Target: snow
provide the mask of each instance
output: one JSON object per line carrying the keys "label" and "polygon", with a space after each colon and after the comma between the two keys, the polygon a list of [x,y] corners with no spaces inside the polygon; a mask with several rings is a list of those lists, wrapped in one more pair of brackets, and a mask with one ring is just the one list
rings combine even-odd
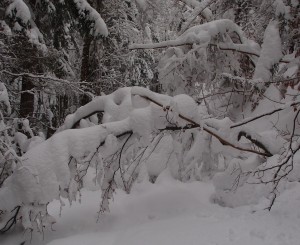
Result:
{"label": "snow", "polygon": [[59,128],[58,132],[64,130],[73,128],[76,124],[78,122],[82,119],[97,112],[104,112],[102,123],[104,123],[121,120],[127,118],[129,113],[132,109],[131,102],[131,88],[122,88],[117,90],[113,93],[109,95],[105,95],[96,97],[91,102],[86,105],[81,107],[73,114],[69,114],[66,118],[64,124]]}
{"label": "snow", "polygon": [[26,135],[20,132],[16,132],[14,137],[15,141],[18,145],[23,153],[27,152],[27,151],[45,141],[44,137],[38,136],[32,136],[32,137],[28,139]]}
{"label": "snow", "polygon": [[32,138],[34,135],[32,129],[30,128],[29,121],[28,119],[24,119],[22,122],[24,130],[29,133]]}
{"label": "snow", "polygon": [[27,30],[26,29],[26,34],[30,42],[35,45],[42,51],[45,53],[47,52],[47,48],[45,44],[44,43],[44,39],[43,35],[37,27],[33,20],[30,20],[31,25],[31,29]]}
{"label": "snow", "polygon": [[[194,119],[197,118],[198,114],[198,106],[194,100],[194,99],[189,96],[185,94],[182,94],[174,96],[170,102],[170,110],[173,112],[171,113],[180,114],[183,116],[192,120],[196,120]],[[185,126],[187,123],[186,121],[179,118],[176,118],[176,120],[181,126]],[[181,120],[181,124],[180,122]]]}
{"label": "snow", "polygon": [[[263,200],[257,206],[246,206],[242,208],[224,208],[212,203],[210,198],[214,191],[212,184],[203,182],[182,183],[166,176],[160,176],[156,184],[145,182],[135,185],[131,194],[127,195],[122,191],[117,191],[114,201],[111,206],[111,212],[100,217],[100,222],[96,223],[97,214],[100,195],[94,192],[82,190],[82,204],[74,203],[70,208],[65,206],[59,219],[59,201],[52,202],[49,207],[49,211],[58,221],[53,226],[54,231],[45,232],[43,241],[34,236],[31,245],[62,245],[91,244],[120,245],[149,244],[179,245],[183,244],[232,245],[238,245],[242,244],[249,245],[295,245],[299,244],[300,235],[298,231],[300,220],[300,212],[298,206],[298,201],[300,197],[300,183],[293,183],[286,192],[279,198],[271,212],[263,210]],[[11,245],[20,244],[26,236],[20,230],[0,237],[2,245]]]}
{"label": "snow", "polygon": [[[291,103],[295,102],[296,103],[299,101],[297,100],[294,101],[293,97],[288,96],[284,99],[281,98],[280,91],[274,85],[270,85],[266,90],[264,94],[265,96],[260,104],[256,107],[254,111],[250,113],[250,117],[243,120],[240,122],[246,122],[251,120],[252,116],[259,116],[263,115],[268,112],[278,109],[282,109],[282,111],[278,112],[266,117],[265,119],[260,119],[257,121],[251,122],[246,125],[253,128],[256,132],[260,132],[267,131],[274,129],[274,125],[276,125],[276,129],[279,131],[289,130],[290,132],[292,129],[292,122],[295,115],[295,112],[291,106]],[[276,141],[277,143],[282,142],[278,134]],[[272,102],[274,101],[278,101],[284,104],[276,103]],[[295,92],[289,91],[291,93]]]}
{"label": "snow", "polygon": [[3,103],[5,105],[7,114],[10,115],[11,113],[11,105],[10,105],[8,93],[6,88],[4,84],[5,83],[0,82],[0,103]]}
{"label": "snow", "polygon": [[26,135],[20,132],[16,132],[14,138],[16,143],[20,148],[22,152],[26,152],[27,150],[27,141],[28,139]]}
{"label": "snow", "polygon": [[72,201],[70,178],[73,170],[67,165],[70,161],[70,157],[75,157],[80,163],[87,152],[94,152],[99,144],[105,140],[108,135],[122,133],[129,130],[128,125],[128,120],[107,124],[91,127],[79,130],[67,130],[55,135],[50,139],[41,143],[34,147],[23,156],[22,165],[18,167],[10,177],[6,180],[0,192],[0,199],[6,201],[0,203],[0,210],[7,210],[12,206],[16,206],[21,204],[25,205],[29,205],[36,202],[40,204],[45,204],[55,199],[59,199],[60,190],[69,190],[69,195],[70,201]]}
{"label": "snow", "polygon": [[4,34],[8,36],[9,36],[13,33],[12,32],[10,28],[4,20],[0,20],[0,26],[2,29]]}
{"label": "snow", "polygon": [[299,0],[292,0],[291,3],[293,7],[297,7],[299,4]]}
{"label": "snow", "polygon": [[151,133],[154,129],[154,123],[152,119],[152,109],[150,105],[146,108],[136,109],[130,113],[130,124],[132,127],[134,133],[138,133],[141,137],[141,143],[144,147],[150,144],[151,137]]}
{"label": "snow", "polygon": [[[94,36],[98,36],[100,35],[104,36],[108,36],[108,30],[106,25],[104,21],[101,17],[99,13],[93,8],[90,5],[86,0],[73,0],[82,18],[85,18],[89,20],[94,22],[94,24],[91,29],[90,34]],[[87,12],[87,17],[86,15]]]}
{"label": "snow", "polygon": [[35,45],[42,51],[45,53],[47,52],[47,48],[45,44],[44,43],[44,38],[42,33],[40,32],[33,19],[29,8],[26,3],[22,0],[12,0],[8,7],[6,9],[6,13],[5,11],[6,16],[10,18],[14,21],[13,30],[19,32],[23,30],[25,30],[26,35],[31,43]]}
{"label": "snow", "polygon": [[[229,31],[231,32],[235,32],[239,35],[243,42],[244,40],[244,35],[240,28],[232,21],[228,19],[219,19],[221,20],[217,20],[213,21],[197,26],[192,27],[185,32],[182,36],[187,36],[191,33],[195,33],[195,35],[199,35],[200,33],[204,31],[208,33],[208,35],[212,38],[218,35],[219,34],[224,34]],[[201,39],[201,34],[200,37]]]}
{"label": "snow", "polygon": [[[7,178],[0,192],[0,210],[7,210],[20,204],[23,228],[31,228],[35,225],[29,218],[30,214],[42,213],[42,219],[38,222],[44,225],[56,223],[53,228],[58,231],[44,231],[45,240],[41,241],[34,237],[33,244],[78,244],[87,239],[87,243],[122,244],[199,244],[199,241],[208,244],[285,244],[295,244],[299,236],[296,228],[290,227],[290,213],[286,219],[282,218],[287,211],[281,206],[276,210],[277,200],[271,213],[261,211],[269,204],[268,199],[273,184],[264,185],[248,184],[257,182],[253,171],[278,164],[280,151],[286,141],[274,132],[266,131],[270,125],[255,124],[256,127],[245,126],[241,129],[266,145],[274,155],[266,160],[251,153],[244,154],[222,145],[216,140],[207,136],[207,130],[235,145],[249,148],[246,142],[237,142],[236,133],[228,131],[233,122],[229,118],[205,120],[200,129],[193,129],[167,135],[156,136],[152,142],[152,132],[173,124],[166,115],[175,116],[180,114],[199,123],[198,113],[199,107],[189,95],[179,95],[172,97],[155,93],[145,88],[134,87],[120,89],[109,95],[99,96],[67,118],[62,129],[48,140],[38,144],[42,137],[33,136],[28,140],[25,135],[16,134],[16,140],[24,152],[30,140],[36,145],[26,152],[11,176]],[[139,174],[139,178],[128,195],[118,188],[123,185],[126,191],[126,183],[118,180],[115,176],[121,165],[121,157],[118,159],[118,148],[128,139],[130,145],[138,144],[136,155],[122,155],[123,164],[132,164],[129,160],[139,154],[141,147],[149,147],[140,161],[142,166],[134,165],[130,170],[130,175]],[[226,170],[215,175],[212,183],[204,182],[207,168],[214,168],[216,154],[222,154],[224,158],[229,157],[224,164],[229,164]],[[85,118],[99,110],[103,111],[105,124],[94,125]],[[4,236],[4,245],[20,241],[26,237],[16,231]],[[279,189],[283,194],[300,187],[298,183],[283,182]],[[264,95],[278,101],[281,95],[273,85],[269,87]],[[80,196],[78,192],[79,185],[75,178],[81,178],[87,172],[83,182],[89,189],[97,192],[82,190]],[[296,173],[288,177],[288,181],[299,178],[299,155],[295,161]],[[66,202],[65,198],[72,204],[71,208],[64,206],[62,219],[57,217],[62,204]],[[95,156],[99,162],[99,170],[95,165],[88,168]],[[30,132],[29,121],[23,120],[24,129]],[[83,129],[71,129],[78,120]],[[111,211],[100,215],[98,224],[96,222],[99,210]],[[118,135],[125,133],[130,136],[119,140]],[[264,179],[272,177],[273,172],[266,172]],[[261,134],[255,131],[257,127],[266,130]],[[114,160],[103,161],[111,155],[116,156]],[[299,218],[293,221],[296,227],[300,222]],[[185,126],[184,122],[177,122],[176,126]],[[126,114],[122,114],[123,106],[127,108]],[[82,206],[75,203],[78,199],[82,201]],[[148,183],[149,179],[156,180],[154,184]],[[141,168],[140,172],[135,171],[136,166]],[[196,178],[203,182],[192,182]],[[299,212],[293,209],[287,212]],[[178,178],[188,183],[179,182]],[[262,229],[268,225],[269,230]],[[102,202],[99,208],[100,196]],[[48,201],[51,205],[46,208]],[[289,201],[296,202],[296,198]],[[289,237],[282,236],[289,233]],[[292,116],[296,113],[291,110]],[[131,139],[132,132],[135,138]]]}
{"label": "snow", "polygon": [[206,8],[203,9],[203,6],[206,6],[208,4],[207,1],[203,0],[200,2],[196,0],[183,0],[181,1],[188,5],[196,9],[194,10],[196,11],[202,9],[202,15],[206,18],[204,19],[210,20],[212,17],[212,13],[210,9],[206,7]]}
{"label": "snow", "polygon": [[[270,80],[271,76],[271,70],[275,64],[277,64],[279,61],[283,56],[281,49],[281,40],[278,28],[278,23],[275,21],[271,21],[268,26],[266,30],[264,35],[264,39],[260,56],[257,62],[255,71],[253,77],[253,79],[261,79],[263,83],[264,82],[268,82]],[[260,88],[263,84],[257,84]]]}
{"label": "snow", "polygon": [[[100,96],[67,118],[65,124],[61,129],[63,131],[56,134],[48,140],[43,142],[42,138],[38,136],[34,136],[27,119],[23,120],[23,129],[31,134],[31,139],[27,140],[22,134],[17,134],[16,139],[22,150],[27,152],[24,154],[22,163],[4,183],[4,188],[0,190],[0,198],[7,196],[6,203],[0,203],[0,210],[8,210],[10,206],[27,205],[34,203],[44,204],[60,197],[66,189],[70,201],[74,200],[74,194],[77,190],[77,185],[73,179],[77,173],[80,179],[84,174],[98,151],[100,146],[104,144],[104,152],[100,158],[113,154],[118,150],[118,143],[116,136],[129,132],[137,133],[140,138],[141,136],[140,144],[145,146],[149,144],[151,139],[151,134],[154,128],[155,122],[155,112],[158,106],[151,103],[147,107],[137,108],[131,112],[131,97],[132,93],[130,88],[123,88],[108,96]],[[103,120],[104,124],[88,127],[90,125],[80,118],[95,112],[95,110],[104,110]],[[102,189],[106,188],[106,183],[111,181],[111,170],[113,174],[118,169],[119,163],[115,161],[107,166],[102,185]],[[140,88],[133,89],[141,95],[147,95],[160,101],[170,100],[170,97],[156,94],[146,89]],[[73,127],[74,123],[81,119],[80,124],[85,127],[79,130],[73,129],[65,130]],[[158,122],[163,121],[158,115],[157,117]],[[71,165],[72,161],[76,161],[75,166]],[[122,110],[123,106],[128,110]],[[23,185],[20,180],[24,181]]]}
{"label": "snow", "polygon": [[170,163],[176,163],[175,155],[171,155],[173,152],[172,142],[172,138],[169,134],[165,136],[160,137],[156,140],[158,141],[157,145],[154,149],[150,149],[146,152],[147,156],[146,162],[147,172],[149,176],[154,176],[156,177],[160,175],[166,168],[170,167]]}
{"label": "snow", "polygon": [[143,11],[145,11],[147,7],[147,5],[148,5],[146,0],[135,0],[139,8]]}
{"label": "snow", "polygon": [[7,8],[6,11],[6,15],[10,17],[14,17],[20,20],[23,25],[27,25],[31,18],[30,10],[29,9],[27,5],[22,1],[24,0],[13,0]]}
{"label": "snow", "polygon": [[[134,49],[171,47],[164,53],[158,68],[160,81],[174,97],[155,93],[145,88],[121,88],[109,95],[99,96],[67,117],[61,128],[48,140],[38,133],[40,125],[34,125],[33,131],[27,119],[11,121],[16,115],[1,115],[1,140],[4,146],[0,153],[0,229],[5,230],[16,210],[17,225],[0,237],[0,244],[25,244],[163,244],[204,244],[210,245],[249,244],[299,245],[300,153],[299,126],[297,122],[299,111],[297,99],[299,88],[293,83],[280,82],[279,87],[276,80],[296,77],[299,61],[295,44],[291,39],[293,24],[289,22],[290,14],[297,10],[284,4],[296,5],[299,1],[267,0],[247,5],[250,10],[242,13],[239,26],[229,19],[219,19],[230,5],[218,6],[210,0],[181,0],[179,5],[183,9],[174,11],[168,0],[161,6],[157,0],[134,0],[147,16],[137,15],[136,5],[127,0],[119,12],[140,31],[138,39],[146,44],[133,44],[129,48]],[[47,45],[34,20],[34,7],[26,0],[8,0],[5,11],[13,31],[22,30],[33,44],[43,47]],[[73,23],[85,27],[89,25],[90,36],[108,36],[108,30],[100,14],[90,5],[88,0],[71,0],[67,3],[79,14],[79,19],[64,27],[67,36]],[[0,83],[0,101],[10,114],[9,97],[4,84]],[[143,54],[135,51],[137,59],[152,58],[156,61],[160,53],[151,51]],[[146,67],[145,76],[150,80],[155,78],[146,59],[139,64]],[[201,24],[206,21],[197,19],[197,25],[186,30],[199,13],[212,22]],[[249,61],[239,56],[249,55],[255,68],[253,79],[248,79],[254,71],[247,68]],[[52,0],[45,0],[47,13],[55,10]],[[77,52],[71,46],[70,53],[62,51],[73,62]],[[78,100],[76,92],[69,102],[74,104],[68,111],[74,111]],[[41,98],[55,107],[54,94]],[[264,210],[270,205],[275,192],[278,196],[271,211]],[[161,30],[160,19],[168,20],[169,28]],[[14,106],[19,104],[19,96],[16,92],[12,97]],[[44,108],[47,119],[52,120],[53,113]],[[128,39],[119,39],[127,52]],[[250,15],[259,10],[257,24]],[[1,20],[0,25],[9,33],[6,23]],[[246,37],[256,38],[263,47],[252,41]],[[265,15],[259,12],[269,3]],[[43,22],[50,16],[36,16]],[[16,84],[12,83],[8,90],[14,92]],[[178,38],[167,41],[169,36],[175,37],[179,29]],[[267,25],[262,43],[260,36]],[[214,18],[208,6],[213,5]],[[116,69],[109,69],[117,78]],[[128,62],[134,66],[134,56]],[[170,19],[161,15],[171,13]],[[254,115],[261,115],[260,119],[254,120]],[[61,61],[63,67],[72,66]],[[8,76],[16,76],[6,70]],[[288,38],[283,42],[280,36]],[[125,76],[128,83],[131,77]],[[228,11],[225,15],[232,17]],[[262,89],[257,91],[255,85]]]}
{"label": "snow", "polygon": [[276,0],[273,4],[275,8],[276,8],[275,13],[277,17],[281,15],[285,17],[285,19],[289,19],[291,18],[290,13],[290,7],[285,5],[283,1],[281,0]]}
{"label": "snow", "polygon": [[261,142],[268,147],[268,150],[273,154],[278,154],[282,153],[283,149],[283,146],[288,142],[279,136],[277,132],[269,130],[270,131],[265,131],[260,133],[261,138]]}

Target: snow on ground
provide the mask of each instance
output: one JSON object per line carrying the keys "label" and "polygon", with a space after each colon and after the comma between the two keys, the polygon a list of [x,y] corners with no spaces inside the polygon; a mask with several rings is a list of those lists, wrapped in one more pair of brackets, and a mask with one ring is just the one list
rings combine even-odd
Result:
{"label": "snow on ground", "polygon": [[[300,237],[299,229],[300,221],[300,212],[299,208],[300,196],[300,183],[291,184],[291,188],[284,193],[277,201],[271,213],[263,210],[264,199],[259,206],[246,206],[234,209],[221,207],[210,202],[210,197],[214,191],[212,184],[201,182],[184,183],[168,178],[166,174],[161,174],[165,177],[158,176],[157,184],[145,183],[136,184],[130,196],[121,191],[117,192],[111,207],[111,212],[100,217],[100,221],[96,223],[99,206],[100,192],[82,191],[82,204],[74,203],[70,208],[67,204],[63,209],[61,218],[59,218],[59,202],[52,202],[49,208],[50,213],[57,217],[57,222],[54,226],[55,231],[45,232],[43,241],[34,237],[31,244],[66,245],[99,245],[103,244],[108,245],[161,245],[198,244],[213,245],[299,245]],[[13,233],[0,237],[0,245],[13,245],[20,244],[24,239],[23,232],[14,231]]]}

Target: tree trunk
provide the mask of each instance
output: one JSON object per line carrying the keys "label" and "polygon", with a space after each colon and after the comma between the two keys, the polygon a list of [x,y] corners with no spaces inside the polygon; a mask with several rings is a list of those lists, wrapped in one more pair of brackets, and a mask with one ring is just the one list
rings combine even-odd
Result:
{"label": "tree trunk", "polygon": [[22,79],[22,87],[21,91],[22,91],[21,95],[20,104],[20,116],[24,118],[33,116],[34,108],[34,94],[31,92],[24,92],[27,91],[31,90],[35,87],[34,86],[32,82],[28,76],[23,76]]}
{"label": "tree trunk", "polygon": [[[88,34],[87,33],[84,39],[84,42],[82,55],[81,72],[81,77],[80,79],[83,83],[83,81],[88,82],[89,72],[90,72],[89,68],[90,54],[90,48],[92,40],[92,37]],[[81,105],[84,105],[90,101],[90,98],[85,94],[83,94],[81,100],[80,99]]]}
{"label": "tree trunk", "polygon": [[[81,73],[80,79],[81,81],[90,82],[89,79],[90,75],[92,71],[90,67],[91,66],[90,62],[92,57],[91,56],[90,49],[91,51],[93,39],[91,35],[89,35],[88,30],[84,38],[84,42],[82,54]],[[89,0],[88,2],[102,15],[101,10],[103,7],[103,0]],[[90,101],[90,100],[89,96],[83,94],[80,100],[80,105],[84,105]],[[88,87],[91,88],[91,86]]]}

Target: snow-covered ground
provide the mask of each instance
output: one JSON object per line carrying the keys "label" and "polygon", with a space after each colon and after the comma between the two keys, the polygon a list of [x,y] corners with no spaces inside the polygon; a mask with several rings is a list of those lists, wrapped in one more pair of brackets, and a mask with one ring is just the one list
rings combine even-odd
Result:
{"label": "snow-covered ground", "polygon": [[[231,209],[211,203],[210,198],[214,191],[213,184],[202,182],[182,183],[171,178],[163,172],[155,184],[147,183],[137,183],[130,195],[118,190],[111,206],[111,212],[101,216],[97,224],[97,213],[99,209],[100,193],[87,190],[83,190],[81,203],[73,203],[71,207],[67,204],[63,209],[61,218],[59,215],[60,206],[58,201],[53,202],[49,207],[49,212],[57,218],[57,222],[53,227],[54,231],[45,232],[43,240],[33,236],[31,244],[66,245],[105,245],[148,245],[169,245],[185,244],[222,245],[300,245],[300,211],[299,207],[300,199],[300,183],[294,183],[278,198],[272,211],[268,212],[263,210],[266,200],[262,200],[258,206],[247,206]],[[15,230],[9,234],[0,236],[0,245],[13,245],[20,244],[24,239],[24,232]]]}

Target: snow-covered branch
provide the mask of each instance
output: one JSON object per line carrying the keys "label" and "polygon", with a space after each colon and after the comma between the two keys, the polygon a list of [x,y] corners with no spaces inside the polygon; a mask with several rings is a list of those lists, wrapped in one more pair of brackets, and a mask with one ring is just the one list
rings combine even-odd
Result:
{"label": "snow-covered branch", "polygon": [[[70,202],[75,198],[80,184],[76,182],[74,172],[80,171],[81,168],[85,167],[85,160],[91,155],[95,156],[95,151],[98,154],[99,147],[105,146],[106,139],[113,136],[118,138],[131,133],[129,119],[124,120],[78,130],[74,129],[64,131],[55,135],[48,140],[40,144],[27,152],[22,158],[22,162],[15,170],[13,174],[6,179],[0,191],[0,209],[5,213],[0,228],[6,230],[9,223],[12,218],[7,212],[14,207],[20,206],[19,215],[23,216],[22,223],[25,229],[33,229],[36,223],[46,225],[56,222],[47,213],[46,205],[50,202],[63,196],[68,198]],[[39,208],[42,215],[39,219],[30,215],[30,212],[35,212],[35,208]],[[75,162],[70,164],[70,159],[74,159]]]}
{"label": "snow-covered branch", "polygon": [[165,47],[178,46],[190,44],[204,44],[208,45],[211,41],[219,35],[224,35],[227,33],[236,33],[239,37],[242,43],[247,43],[247,39],[245,38],[243,33],[238,25],[236,25],[233,21],[226,19],[220,19],[222,20],[217,20],[202,24],[203,25],[198,25],[190,28],[181,35],[175,40],[164,41],[159,43],[143,44],[133,44],[129,46],[129,49],[140,49],[147,48],[145,49],[154,48],[161,48]]}
{"label": "snow-covered branch", "polygon": [[[261,53],[259,45],[252,41],[247,39],[244,35],[239,26],[230,20],[224,19],[222,20],[217,20],[206,23],[196,26],[190,28],[183,33],[177,38],[173,40],[169,40],[156,43],[134,44],[129,45],[129,49],[153,49],[175,47],[194,44],[199,45],[209,45],[218,47],[221,50],[225,50],[234,51],[256,57],[261,57]],[[231,41],[225,42],[222,41],[217,43],[212,40],[219,35],[221,36],[229,33],[234,33],[238,35],[241,43],[235,43]],[[288,63],[291,61],[285,58],[281,57],[280,57],[277,62]],[[265,54],[262,56],[265,57]]]}
{"label": "snow-covered branch", "polygon": [[[267,150],[266,152],[267,147],[262,147],[263,143],[256,141],[252,141],[256,146],[263,150],[263,152],[258,151],[251,149],[245,148],[241,146],[236,142],[233,142],[229,140],[231,139],[226,139],[214,129],[204,124],[202,126],[200,123],[193,120],[179,113],[178,112],[178,117],[182,119],[192,126],[190,128],[198,127],[202,129],[219,140],[221,144],[226,145],[224,146],[229,146],[238,150],[249,152],[268,157],[272,156],[272,154]],[[150,94],[149,91],[138,88],[140,89],[134,89],[132,92],[133,95],[138,95],[147,100],[157,105],[165,110],[171,110],[170,107],[165,107],[162,102],[156,101],[153,95]],[[172,129],[170,128],[165,128],[168,129]],[[173,127],[174,131],[175,127]],[[177,128],[180,129],[180,127]],[[185,126],[188,127],[190,126]]]}
{"label": "snow-covered branch", "polygon": [[73,114],[68,115],[63,125],[59,129],[58,131],[75,128],[79,123],[81,119],[85,119],[97,113],[105,112],[103,116],[102,123],[114,121],[118,121],[126,118],[132,109],[131,97],[130,88],[121,88],[112,93],[112,94],[95,97],[91,102],[81,107]]}
{"label": "snow-covered branch", "polygon": [[[185,39],[179,40],[174,40],[164,41],[157,43],[137,44],[133,44],[128,47],[133,50],[136,49],[157,49],[162,48],[177,47],[187,45],[191,45],[195,44],[197,45],[206,44],[205,42],[198,42],[198,40],[189,39],[183,40]],[[248,45],[243,44],[229,43],[225,43],[221,42],[217,44],[213,43],[210,43],[206,45],[212,46],[215,46],[222,50],[234,51],[252,56],[252,55],[257,57],[261,56],[259,50],[254,49]],[[281,60],[281,62],[285,63],[289,63],[288,62],[287,60]]]}

